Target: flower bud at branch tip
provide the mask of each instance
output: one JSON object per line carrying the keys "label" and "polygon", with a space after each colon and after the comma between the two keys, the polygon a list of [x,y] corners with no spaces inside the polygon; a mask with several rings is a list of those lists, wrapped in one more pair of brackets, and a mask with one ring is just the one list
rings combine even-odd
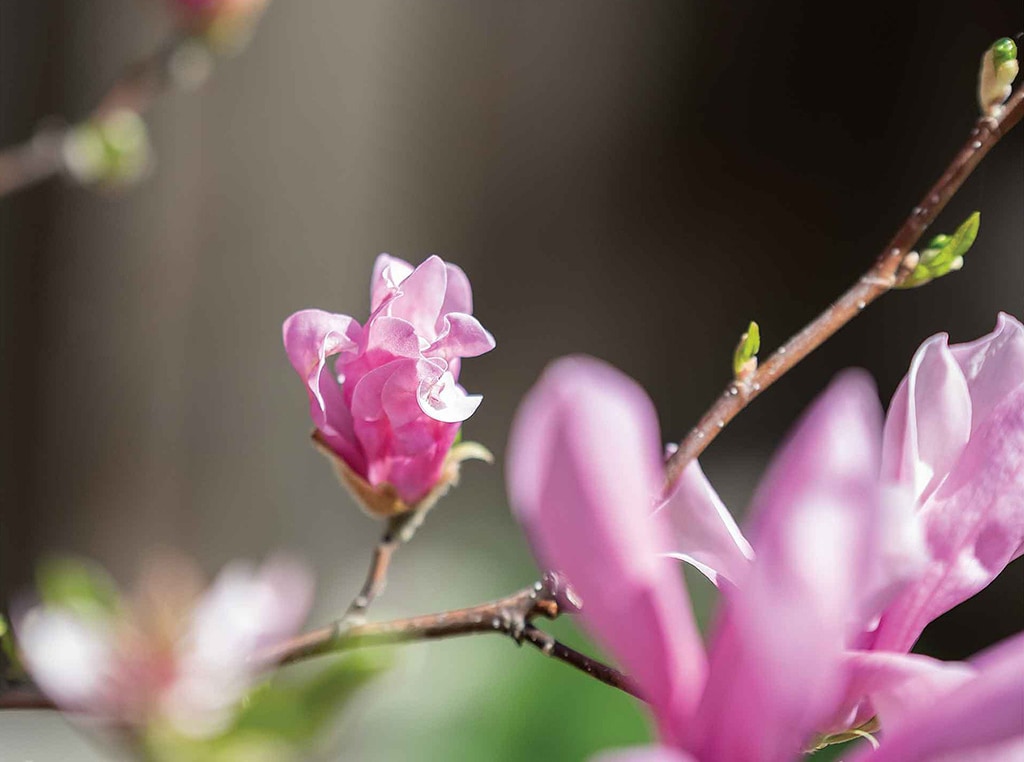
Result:
{"label": "flower bud at branch tip", "polygon": [[982,58],[978,81],[978,102],[982,115],[991,117],[998,116],[1012,91],[1012,83],[1019,71],[1019,65],[1017,59],[1017,47],[1012,39],[1004,37],[994,43],[985,53]]}

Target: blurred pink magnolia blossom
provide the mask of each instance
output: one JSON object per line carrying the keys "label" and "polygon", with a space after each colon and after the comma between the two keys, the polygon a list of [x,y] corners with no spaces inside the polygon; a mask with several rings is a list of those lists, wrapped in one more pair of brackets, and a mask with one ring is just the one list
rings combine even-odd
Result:
{"label": "blurred pink magnolia blossom", "polygon": [[411,509],[454,478],[448,457],[461,424],[475,412],[483,397],[469,394],[457,383],[462,359],[486,353],[496,346],[493,338],[472,315],[473,307],[470,283],[463,270],[433,255],[415,268],[403,260],[383,254],[376,259],[371,284],[371,314],[363,326],[350,316],[309,309],[292,314],[283,325],[284,345],[293,366],[306,385],[318,441],[345,464],[340,473],[368,510],[378,515],[394,515]]}
{"label": "blurred pink magnolia blossom", "polygon": [[224,730],[232,719],[236,706],[260,675],[261,667],[254,659],[262,650],[296,633],[304,622],[312,602],[313,580],[306,567],[284,557],[274,557],[257,568],[240,561],[226,567],[202,594],[195,568],[178,559],[161,559],[147,570],[131,602],[113,611],[87,610],[43,603],[27,612],[17,626],[25,666],[40,688],[64,711],[80,714],[117,726],[148,727],[159,722],[191,737],[209,737]]}
{"label": "blurred pink magnolia blossom", "polygon": [[[650,495],[657,494],[662,477],[658,425],[653,406],[641,388],[618,371],[588,358],[569,358],[552,365],[524,401],[511,433],[508,465],[510,500],[544,566],[564,572],[582,599],[582,621],[607,650],[619,659],[649,702],[664,746],[628,753],[620,759],[713,762],[739,760],[783,761],[798,758],[822,731],[845,730],[833,725],[850,705],[871,700],[887,735],[876,760],[931,760],[936,749],[952,754],[1020,750],[1024,735],[1024,638],[1014,638],[972,664],[945,664],[922,656],[851,651],[850,646],[865,630],[866,617],[890,596],[895,578],[908,574],[908,563],[893,563],[889,527],[910,504],[880,480],[882,415],[871,381],[859,371],[842,374],[809,410],[772,463],[755,496],[749,530],[755,561],[737,564],[723,590],[723,601],[707,652],[696,629],[681,577],[664,554],[677,537],[665,509],[652,513]],[[683,554],[691,558],[701,548],[686,548]],[[709,497],[702,487],[690,496]]]}

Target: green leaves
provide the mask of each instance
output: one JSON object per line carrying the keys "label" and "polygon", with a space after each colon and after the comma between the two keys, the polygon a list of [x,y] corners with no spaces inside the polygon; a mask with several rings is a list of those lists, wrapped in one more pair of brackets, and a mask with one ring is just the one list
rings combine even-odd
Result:
{"label": "green leaves", "polygon": [[733,365],[734,374],[737,379],[745,378],[754,372],[757,366],[757,360],[756,356],[760,348],[760,338],[759,327],[756,322],[751,321],[747,331],[742,335],[734,352]]}
{"label": "green leaves", "polygon": [[964,262],[963,258],[976,240],[980,226],[980,212],[975,212],[961,224],[952,236],[942,235],[935,236],[926,248],[920,253],[919,258],[910,275],[896,287],[905,289],[924,285],[932,280],[962,268]]}
{"label": "green leaves", "polygon": [[112,578],[99,566],[83,560],[68,558],[50,558],[41,563],[37,570],[37,586],[42,600],[45,604],[70,609],[79,615],[92,618],[103,618],[114,615],[120,607],[120,596]]}

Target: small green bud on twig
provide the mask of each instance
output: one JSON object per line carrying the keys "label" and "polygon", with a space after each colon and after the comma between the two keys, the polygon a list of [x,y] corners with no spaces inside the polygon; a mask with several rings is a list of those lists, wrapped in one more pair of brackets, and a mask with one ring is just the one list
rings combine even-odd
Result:
{"label": "small green bud on twig", "polygon": [[101,184],[111,187],[121,187],[133,184],[142,178],[151,165],[152,157],[147,127],[141,116],[132,110],[118,110],[100,118],[91,119],[70,129],[65,137],[62,149],[64,162],[68,172],[74,179],[83,184]]}
{"label": "small green bud on twig", "polygon": [[1012,83],[1019,71],[1017,46],[1011,38],[1000,38],[985,53],[982,58],[978,82],[978,101],[982,114],[986,116],[996,116],[1002,110],[1002,105],[1009,97],[1012,91]]}
{"label": "small green bud on twig", "polygon": [[742,335],[734,353],[733,368],[735,378],[742,381],[747,379],[757,370],[757,354],[760,348],[759,325],[751,320],[747,331]]}
{"label": "small green bud on twig", "polygon": [[911,273],[896,287],[905,289],[923,285],[936,278],[961,269],[964,263],[963,257],[970,249],[976,239],[980,226],[980,212],[975,212],[961,224],[952,236],[944,235],[936,235],[924,250],[920,252]]}

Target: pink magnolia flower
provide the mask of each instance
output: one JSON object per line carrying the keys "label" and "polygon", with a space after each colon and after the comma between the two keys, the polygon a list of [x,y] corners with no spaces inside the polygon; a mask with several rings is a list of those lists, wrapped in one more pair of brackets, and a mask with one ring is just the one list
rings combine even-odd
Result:
{"label": "pink magnolia flower", "polygon": [[860,373],[843,374],[811,408],[770,467],[755,496],[749,533],[756,560],[740,565],[725,590],[713,637],[707,652],[694,625],[682,579],[663,553],[674,541],[672,525],[664,510],[652,514],[650,496],[658,493],[662,466],[656,417],[649,399],[635,383],[610,367],[583,357],[554,363],[524,402],[513,427],[509,455],[510,500],[544,566],[565,572],[582,599],[582,621],[605,648],[620,660],[650,703],[664,748],[637,752],[636,760],[697,760],[701,762],[796,759],[855,697],[871,700],[902,759],[927,759],[932,740],[911,734],[912,727],[934,727],[957,695],[973,696],[958,719],[968,726],[958,733],[953,725],[943,728],[947,751],[966,751],[1019,742],[1024,733],[1024,680],[1006,680],[1006,668],[1021,678],[1024,639],[1017,638],[981,665],[944,665],[919,655],[852,653],[847,648],[887,585],[877,570],[885,567],[887,514],[901,504],[885,494],[879,475],[883,418],[870,380]]}
{"label": "pink magnolia flower", "polygon": [[987,586],[1009,563],[1024,552],[1024,326],[1010,315],[1000,314],[995,331],[973,342],[949,346],[945,333],[929,338],[918,350],[891,403],[885,426],[882,465],[882,478],[900,484],[913,495],[916,524],[930,556],[923,573],[884,609],[877,627],[866,643],[881,651],[909,651],[927,624]]}
{"label": "pink magnolia flower", "polygon": [[206,592],[201,594],[195,569],[179,560],[164,559],[147,571],[131,603],[113,611],[83,609],[48,603],[32,608],[18,623],[18,636],[25,665],[37,684],[61,709],[119,726],[146,727],[162,722],[189,736],[208,737],[226,729],[237,704],[262,672],[254,657],[266,648],[296,633],[305,620],[312,602],[313,580],[304,566],[279,556],[258,567],[238,562],[225,568]]}
{"label": "pink magnolia flower", "polygon": [[[343,478],[368,510],[377,515],[396,515],[416,506],[455,478],[449,454],[462,422],[473,414],[483,398],[469,394],[457,383],[462,358],[478,356],[495,348],[494,339],[472,315],[472,292],[463,270],[432,255],[415,269],[403,260],[382,253],[375,263],[371,284],[371,314],[363,326],[352,317],[307,309],[290,316],[283,325],[284,344],[292,364],[308,388],[311,415],[321,444],[337,457]],[[334,357],[334,370],[327,367]]]}

